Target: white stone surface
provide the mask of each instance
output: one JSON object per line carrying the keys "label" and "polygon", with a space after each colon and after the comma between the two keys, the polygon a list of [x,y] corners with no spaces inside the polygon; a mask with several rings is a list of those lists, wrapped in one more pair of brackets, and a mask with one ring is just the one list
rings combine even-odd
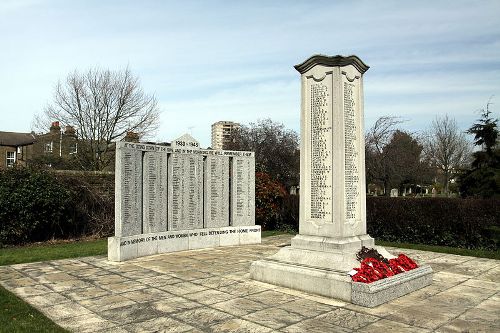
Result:
{"label": "white stone surface", "polygon": [[[122,237],[112,237],[108,238],[108,260],[113,261],[122,261],[144,256],[162,253],[207,248],[245,244],[260,244],[261,240],[260,226],[255,226],[251,227],[227,227],[219,228],[199,229],[153,233]],[[245,229],[245,232],[240,231]]]}
{"label": "white stone surface", "polygon": [[135,150],[135,146],[128,143],[118,142],[116,146],[115,194],[115,235],[120,236],[126,236],[138,234],[142,233],[142,150]]}
{"label": "white stone surface", "polygon": [[374,307],[399,297],[427,286],[431,284],[433,272],[430,266],[422,266],[412,270],[368,284],[356,282],[352,283],[352,303],[363,306],[370,307]]}
{"label": "white stone surface", "polygon": [[255,224],[255,160],[253,156],[236,156],[232,158],[232,173],[231,177],[232,181],[231,186],[232,190],[231,197],[231,226],[246,226]]}
{"label": "white stone surface", "polygon": [[138,257],[138,248],[137,243],[130,242],[130,240],[138,236],[130,236],[120,237],[114,236],[116,237],[108,237],[108,260],[113,261],[121,261],[129,259]]}
{"label": "white stone surface", "polygon": [[155,152],[146,151],[143,156],[143,222],[142,233],[162,232],[167,230],[167,182],[168,178],[167,169],[167,153]]}
{"label": "white stone surface", "polygon": [[158,253],[162,253],[182,251],[189,249],[189,231],[167,231],[169,232],[158,233]]}
{"label": "white stone surface", "polygon": [[319,64],[302,74],[301,176],[300,185],[303,194],[300,198],[300,234],[333,237],[346,237],[366,234],[364,155],[363,102],[362,75],[354,66],[332,67]]}
{"label": "white stone surface", "polygon": [[229,226],[229,157],[223,156],[210,155],[205,157],[204,187],[205,191],[204,202],[204,225],[206,228],[219,227],[224,227]]}
{"label": "white stone surface", "polygon": [[168,182],[169,208],[168,207],[169,217],[169,221],[168,230],[185,230],[203,228],[203,157],[199,155],[176,153],[172,153],[169,158],[168,165],[170,178]]}
{"label": "white stone surface", "polygon": [[[238,232],[238,228],[232,227],[222,227],[224,228],[219,228],[221,234],[219,240],[219,245],[222,246],[240,245],[240,235]],[[260,243],[260,238],[259,240],[254,243]]]}
{"label": "white stone surface", "polygon": [[207,229],[203,229],[199,230],[194,230],[189,232],[189,249],[196,249],[207,248],[218,247],[220,243],[219,241],[220,235],[219,230]]}
{"label": "white stone surface", "polygon": [[261,241],[261,226],[259,225],[255,225],[253,226],[242,226],[238,228],[239,238],[239,243],[240,245],[251,244],[260,243]]}

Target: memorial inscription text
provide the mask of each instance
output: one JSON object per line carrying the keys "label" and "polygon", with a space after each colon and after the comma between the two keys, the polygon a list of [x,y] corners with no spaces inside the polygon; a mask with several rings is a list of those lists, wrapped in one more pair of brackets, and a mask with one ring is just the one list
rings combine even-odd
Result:
{"label": "memorial inscription text", "polygon": [[332,178],[332,174],[331,151],[332,126],[329,111],[329,98],[328,87],[321,83],[312,83],[310,94],[311,98],[310,102],[311,142],[311,155],[310,204],[310,218],[315,219],[331,219],[332,213],[331,199],[332,191],[332,185],[330,181]]}
{"label": "memorial inscription text", "polygon": [[359,199],[360,192],[359,171],[358,167],[359,163],[358,142],[359,138],[357,137],[358,129],[356,119],[356,103],[353,95],[356,88],[355,84],[348,82],[344,82],[343,90],[344,114],[344,124],[345,166],[345,217],[347,221],[359,218],[358,217]]}

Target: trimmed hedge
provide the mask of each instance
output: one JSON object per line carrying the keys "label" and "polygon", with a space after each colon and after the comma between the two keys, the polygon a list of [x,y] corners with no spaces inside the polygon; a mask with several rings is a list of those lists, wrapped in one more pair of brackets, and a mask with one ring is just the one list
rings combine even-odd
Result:
{"label": "trimmed hedge", "polygon": [[367,197],[367,226],[368,232],[372,237],[386,241],[448,246],[464,248],[497,250],[499,243],[498,235],[494,232],[500,225],[500,200],[490,199],[431,198],[405,198]]}
{"label": "trimmed hedge", "polygon": [[[402,242],[418,244],[437,245],[474,249],[498,250],[500,242],[500,200],[496,199],[429,198],[411,198],[367,197],[367,229],[369,234],[376,239],[393,242]],[[282,201],[282,210],[277,227],[282,230],[293,230],[298,231],[298,216],[299,196],[286,196]]]}

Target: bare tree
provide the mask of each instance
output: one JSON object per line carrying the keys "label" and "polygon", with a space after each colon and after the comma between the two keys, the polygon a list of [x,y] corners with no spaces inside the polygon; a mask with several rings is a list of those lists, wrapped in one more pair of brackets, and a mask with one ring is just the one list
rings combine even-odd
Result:
{"label": "bare tree", "polygon": [[295,131],[285,128],[282,123],[272,121],[271,119],[262,119],[254,123],[250,123],[249,126],[243,126],[231,133],[230,143],[225,144],[224,149],[237,150],[249,150],[255,152],[256,160],[256,167],[257,171],[265,172],[286,186],[297,185],[299,181],[300,158],[299,147],[299,136]]}
{"label": "bare tree", "polygon": [[75,71],[69,74],[65,82],[57,82],[52,103],[45,108],[42,115],[35,119],[35,125],[47,124],[55,120],[67,125],[76,127],[79,143],[78,157],[87,170],[102,170],[112,161],[113,157],[109,152],[113,142],[122,138],[129,132],[135,132],[141,137],[155,132],[158,126],[159,116],[159,110],[155,96],[145,94],[139,83],[139,79],[132,74],[129,68],[118,71],[104,70],[95,68],[83,73]]}
{"label": "bare tree", "polygon": [[365,144],[369,149],[377,152],[382,153],[383,149],[391,140],[393,135],[397,130],[397,125],[405,122],[400,117],[390,116],[383,116],[379,118],[374,124],[368,131],[365,136]]}
{"label": "bare tree", "polygon": [[402,118],[391,116],[383,116],[378,119],[365,135],[365,147],[367,180],[367,184],[371,182],[377,182],[382,184],[384,193],[388,193],[387,188],[389,185],[391,172],[387,154],[384,153],[384,149],[388,145],[397,129],[397,125],[403,122]]}
{"label": "bare tree", "polygon": [[467,140],[463,132],[460,131],[455,120],[447,115],[443,117],[436,117],[433,121],[430,130],[426,135],[424,149],[425,154],[432,166],[440,170],[442,175],[445,195],[449,193],[449,182],[456,176],[458,171],[467,167],[471,160],[472,147],[471,143]]}

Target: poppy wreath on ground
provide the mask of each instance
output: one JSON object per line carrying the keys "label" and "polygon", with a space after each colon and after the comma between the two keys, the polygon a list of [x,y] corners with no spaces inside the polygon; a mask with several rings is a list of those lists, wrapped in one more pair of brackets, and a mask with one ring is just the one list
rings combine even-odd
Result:
{"label": "poppy wreath on ground", "polygon": [[388,260],[382,257],[377,258],[367,257],[362,260],[360,268],[355,268],[349,273],[354,282],[369,283],[404,272],[417,268],[418,266],[412,259],[403,254],[399,254],[398,257],[394,258]]}

